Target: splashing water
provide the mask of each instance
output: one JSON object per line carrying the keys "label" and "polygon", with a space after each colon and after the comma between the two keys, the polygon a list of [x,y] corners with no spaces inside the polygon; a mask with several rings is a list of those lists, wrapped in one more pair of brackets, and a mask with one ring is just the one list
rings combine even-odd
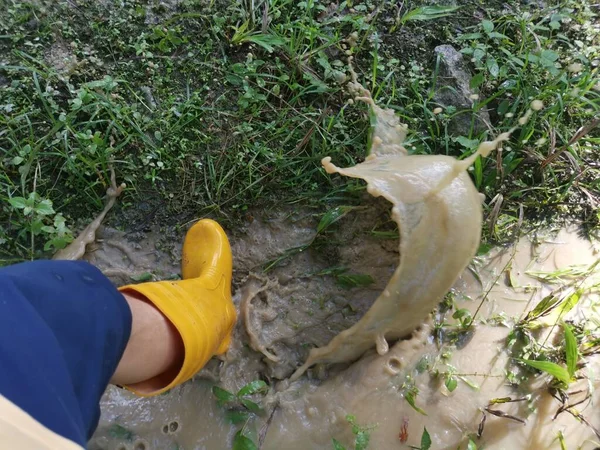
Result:
{"label": "splashing water", "polygon": [[[374,101],[369,91],[359,83],[350,58],[351,83],[347,86],[355,101],[367,102],[375,118],[371,148],[364,162],[348,168],[340,168],[334,165],[328,156],[321,162],[327,172],[365,180],[368,192],[375,197],[382,196],[392,203],[392,218],[398,225],[400,233],[400,258],[399,265],[385,289],[361,320],[353,326],[334,337],[326,347],[312,349],[307,360],[292,376],[290,380],[297,380],[312,364],[346,362],[355,360],[374,345],[381,356],[389,351],[388,341],[406,336],[415,330],[438,303],[472,259],[479,245],[482,221],[482,195],[478,193],[466,171],[479,156],[486,157],[504,141],[508,140],[515,128],[501,134],[495,140],[482,142],[475,153],[462,161],[443,155],[409,155],[402,144],[406,136],[407,126],[400,123],[393,110],[380,108]],[[543,106],[537,99],[530,110],[518,122],[523,125],[532,114]]]}

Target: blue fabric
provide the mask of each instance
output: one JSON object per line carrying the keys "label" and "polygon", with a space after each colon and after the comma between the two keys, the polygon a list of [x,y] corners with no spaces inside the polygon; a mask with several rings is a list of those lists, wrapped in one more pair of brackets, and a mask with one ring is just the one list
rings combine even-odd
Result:
{"label": "blue fabric", "polygon": [[0,269],[0,393],[49,429],[85,447],[97,426],[100,415],[99,401],[122,356],[131,332],[131,312],[124,298],[104,275],[94,266],[82,261],[34,261]]}

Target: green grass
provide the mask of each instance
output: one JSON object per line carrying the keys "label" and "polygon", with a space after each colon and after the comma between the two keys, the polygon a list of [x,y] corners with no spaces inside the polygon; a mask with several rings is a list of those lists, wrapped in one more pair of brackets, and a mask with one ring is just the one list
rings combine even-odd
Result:
{"label": "green grass", "polygon": [[[593,123],[598,111],[597,43],[587,3],[568,1],[544,11],[511,6],[509,12],[486,6],[486,18],[473,25],[477,2],[466,3],[460,8],[431,8],[409,1],[399,10],[386,2],[343,2],[336,11],[327,2],[279,0],[235,3],[183,0],[176,11],[131,0],[116,6],[112,2],[90,1],[23,2],[11,0],[0,14],[0,145],[1,259],[4,263],[43,256],[69,241],[72,230],[101,209],[110,163],[128,187],[119,207],[145,218],[139,203],[152,203],[160,212],[149,219],[162,224],[181,223],[206,214],[235,225],[248,211],[283,204],[310,206],[322,212],[338,205],[358,205],[362,184],[326,175],[319,164],[323,156],[332,156],[337,165],[351,165],[365,157],[368,125],[364,109],[349,106],[339,82],[346,75],[346,38],[355,33],[357,44],[354,50],[361,77],[379,102],[395,109],[411,129],[407,146],[413,153],[444,153],[464,158],[484,135],[450,136],[447,126],[453,115],[465,112],[448,110],[436,115],[434,97],[438,72],[432,48],[439,43],[451,42],[472,60],[472,85],[481,95],[474,109],[488,108],[492,119],[490,136],[510,128],[534,97],[543,100],[547,107],[522,128],[497,157],[477,162],[472,173],[475,184],[492,202],[486,204],[486,238],[506,240],[523,215],[525,228],[565,220],[582,220],[590,232],[598,229],[598,132],[593,128],[576,131]],[[53,213],[26,212],[14,198],[31,199],[37,204],[50,205]],[[582,71],[574,74],[566,69],[573,63],[581,63]]]}

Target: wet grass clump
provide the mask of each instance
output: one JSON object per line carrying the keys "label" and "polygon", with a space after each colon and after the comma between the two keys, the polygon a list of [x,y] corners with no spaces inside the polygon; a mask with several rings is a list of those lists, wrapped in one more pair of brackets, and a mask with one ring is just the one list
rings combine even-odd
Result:
{"label": "wet grass clump", "polygon": [[[127,187],[114,223],[126,227],[133,223],[182,224],[207,214],[231,225],[251,219],[251,210],[286,204],[308,206],[322,212],[340,205],[356,205],[364,187],[357,182],[329,178],[319,161],[329,155],[341,165],[352,165],[366,157],[368,123],[365,112],[347,106],[343,88],[348,53],[354,53],[362,79],[380,104],[393,108],[409,126],[408,151],[468,157],[482,139],[510,128],[535,97],[546,105],[496,156],[476,163],[471,174],[476,185],[486,196],[486,237],[505,241],[522,222],[530,227],[567,220],[582,221],[590,233],[598,230],[598,94],[598,26],[593,19],[597,6],[572,0],[545,9],[511,3],[449,5],[363,1],[336,4],[282,0],[236,3],[196,0],[164,2],[106,2],[99,0],[20,2],[10,0],[0,14],[0,221],[0,262],[4,264],[44,256],[69,242],[73,231],[102,208],[111,163]],[[438,44],[451,44],[464,55],[471,74],[470,87],[476,94],[472,108],[441,107],[435,100],[440,66],[432,51]],[[476,118],[485,109],[491,120],[486,128],[454,133],[449,124],[458,115]]]}

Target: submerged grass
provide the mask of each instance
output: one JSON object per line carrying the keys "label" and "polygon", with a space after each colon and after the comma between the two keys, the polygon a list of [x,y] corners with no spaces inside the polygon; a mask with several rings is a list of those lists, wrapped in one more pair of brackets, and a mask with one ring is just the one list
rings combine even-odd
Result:
{"label": "submerged grass", "polygon": [[[9,0],[0,15],[0,195],[1,207],[0,258],[4,263],[43,256],[68,242],[71,231],[101,208],[111,163],[128,187],[122,205],[125,227],[134,219],[162,224],[182,223],[207,214],[229,223],[245,220],[250,209],[283,204],[316,206],[320,211],[357,204],[363,188],[358,182],[331,178],[320,167],[321,158],[331,155],[338,165],[351,165],[365,157],[368,123],[363,110],[347,107],[341,83],[346,79],[346,53],[354,51],[360,71],[378,102],[396,110],[411,129],[407,143],[410,153],[446,153],[460,158],[470,154],[484,135],[452,133],[450,122],[458,114],[476,115],[485,108],[491,116],[490,136],[509,128],[535,97],[547,105],[493,158],[476,162],[472,174],[477,187],[487,195],[485,235],[492,239],[507,239],[519,222],[519,210],[524,210],[525,227],[565,218],[583,221],[590,232],[598,228],[598,94],[598,26],[593,20],[594,9],[586,2],[565,1],[544,11],[515,4],[481,7],[475,2],[454,6],[366,1],[332,4],[313,1],[274,0],[237,3],[191,0],[163,4],[128,0],[117,3],[93,0],[24,2]],[[435,99],[440,62],[433,57],[433,47],[440,43],[451,43],[465,55],[472,71],[471,87],[480,95],[469,112],[448,107],[437,113]],[[350,37],[358,44],[351,50],[346,40]]]}

